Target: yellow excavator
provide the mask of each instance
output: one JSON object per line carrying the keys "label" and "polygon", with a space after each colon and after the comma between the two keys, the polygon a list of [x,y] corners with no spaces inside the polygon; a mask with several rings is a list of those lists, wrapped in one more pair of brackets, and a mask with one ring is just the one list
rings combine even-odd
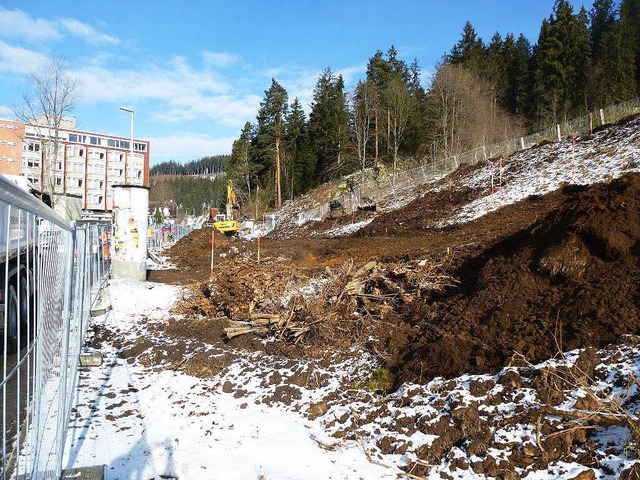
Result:
{"label": "yellow excavator", "polygon": [[239,206],[236,201],[235,193],[232,184],[232,180],[229,180],[227,188],[227,192],[226,215],[218,215],[213,225],[218,230],[228,236],[231,236],[237,233],[238,229],[238,220]]}

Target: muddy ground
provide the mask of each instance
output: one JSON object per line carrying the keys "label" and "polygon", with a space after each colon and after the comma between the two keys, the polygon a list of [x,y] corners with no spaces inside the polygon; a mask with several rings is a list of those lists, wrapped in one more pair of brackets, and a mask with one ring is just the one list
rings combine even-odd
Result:
{"label": "muddy ground", "polygon": [[[473,222],[440,228],[435,225],[464,204],[484,193],[467,189],[430,193],[391,213],[378,214],[370,224],[352,236],[336,238],[308,235],[309,230],[320,232],[376,214],[360,211],[357,216],[305,225],[304,235],[286,240],[261,239],[261,263],[257,263],[257,241],[216,236],[214,276],[210,278],[211,229],[198,230],[176,244],[167,252],[176,269],[149,272],[151,281],[191,285],[197,294],[185,311],[218,319],[219,341],[250,349],[265,348],[253,333],[226,340],[222,329],[233,321],[249,319],[255,312],[286,316],[300,322],[315,322],[312,330],[300,338],[283,335],[280,349],[284,355],[319,355],[324,348],[335,348],[340,338],[363,342],[377,353],[392,374],[395,387],[406,381],[425,383],[436,376],[452,377],[465,373],[489,373],[510,363],[518,353],[533,362],[552,357],[559,351],[588,346],[603,347],[615,341],[622,333],[640,334],[640,174],[628,174],[616,180],[586,187],[569,185],[546,196],[534,196],[481,217]],[[294,287],[315,280],[324,278],[325,286],[295,302],[284,303],[279,299]],[[334,289],[348,291],[353,279],[359,281],[359,291],[344,294]]]}

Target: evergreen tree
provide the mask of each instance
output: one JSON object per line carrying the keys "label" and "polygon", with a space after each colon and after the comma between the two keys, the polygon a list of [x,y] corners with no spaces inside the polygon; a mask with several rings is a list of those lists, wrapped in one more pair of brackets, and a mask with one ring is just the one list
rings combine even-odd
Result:
{"label": "evergreen tree", "polygon": [[533,108],[533,103],[534,75],[532,47],[528,39],[521,33],[515,43],[515,57],[509,71],[509,95],[512,95],[514,110],[513,108],[512,113],[522,116],[529,116]]}
{"label": "evergreen tree", "polygon": [[478,37],[476,32],[471,23],[467,21],[463,29],[462,37],[453,48],[448,60],[452,64],[457,65],[461,64],[477,74],[481,73],[483,65],[484,47],[482,39]]}
{"label": "evergreen tree", "polygon": [[[367,68],[367,82],[372,83],[376,88],[375,109],[373,135],[374,153],[374,165],[378,165],[380,143],[382,138],[386,138],[387,152],[391,158],[393,150],[390,130],[391,126],[391,107],[384,103],[383,93],[386,89],[388,84],[393,81],[398,81],[404,84],[414,94],[419,94],[419,69],[417,72],[418,78],[411,78],[417,73],[412,71],[403,60],[398,59],[396,48],[392,45],[388,50],[386,60],[380,50],[369,60]],[[414,88],[409,87],[413,82]]]}
{"label": "evergreen tree", "polygon": [[493,89],[493,96],[495,101],[500,103],[501,106],[507,106],[507,55],[513,52],[507,50],[511,45],[507,46],[498,32],[493,35],[491,42],[486,50],[486,56],[483,66],[483,76]]}
{"label": "evergreen tree", "polygon": [[285,124],[285,130],[283,142],[286,156],[286,160],[284,164],[284,176],[287,181],[284,189],[285,195],[292,199],[296,195],[302,193],[307,190],[309,183],[306,176],[314,173],[314,164],[310,160],[308,141],[306,118],[301,104],[296,97],[292,103],[291,103]]}
{"label": "evergreen tree", "polygon": [[426,93],[421,83],[421,70],[416,58],[409,67],[410,77],[408,84],[409,91],[414,100],[414,107],[408,124],[404,142],[406,154],[416,154],[427,141],[427,130],[425,126],[427,123],[426,98]]}
{"label": "evergreen tree", "polygon": [[315,87],[308,128],[309,132],[310,146],[315,157],[316,165],[316,178],[322,181],[341,175],[348,169],[348,165],[344,163],[349,136],[349,116],[346,106],[346,99],[343,79],[340,75],[336,77],[330,68],[326,68],[321,74]]}
{"label": "evergreen tree", "polygon": [[640,95],[640,0],[622,0],[620,7],[621,34],[625,43],[625,49],[630,48],[634,57],[634,66],[636,81],[636,89],[637,95]]}
{"label": "evergreen tree", "polygon": [[590,103],[593,107],[598,108],[632,98],[636,95],[636,60],[634,36],[629,30],[627,24],[621,20],[613,19],[608,25],[606,31],[599,37],[599,56],[590,73],[589,91]]}
{"label": "evergreen tree", "polygon": [[567,0],[557,0],[551,17],[543,22],[536,52],[537,73],[536,80],[536,90],[538,105],[538,119],[544,123],[550,122],[555,123],[586,111],[586,89],[588,69],[590,65],[591,51],[586,10],[583,7],[577,15],[573,13],[573,9]]}
{"label": "evergreen tree", "polygon": [[271,87],[265,91],[265,96],[258,113],[258,129],[257,136],[258,156],[263,166],[268,165],[272,165],[273,169],[275,193],[275,203],[277,209],[281,208],[282,199],[281,168],[281,142],[284,129],[284,118],[286,117],[288,106],[288,96],[286,90],[273,78]]}
{"label": "evergreen tree", "polygon": [[615,20],[615,15],[614,0],[595,0],[592,8],[589,13],[590,23],[590,38],[593,55],[593,60],[595,64],[601,58],[601,42],[603,37],[609,30]]}

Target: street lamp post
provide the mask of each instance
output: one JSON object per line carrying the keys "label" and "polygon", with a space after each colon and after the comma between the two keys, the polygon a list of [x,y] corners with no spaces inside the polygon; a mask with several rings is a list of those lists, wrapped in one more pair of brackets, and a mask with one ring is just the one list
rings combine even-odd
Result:
{"label": "street lamp post", "polygon": [[[129,162],[133,162],[134,142],[134,110],[124,107],[119,107],[120,110],[131,113],[131,130],[130,151],[130,155]],[[127,184],[128,176],[128,165],[125,159],[124,176],[124,184]]]}

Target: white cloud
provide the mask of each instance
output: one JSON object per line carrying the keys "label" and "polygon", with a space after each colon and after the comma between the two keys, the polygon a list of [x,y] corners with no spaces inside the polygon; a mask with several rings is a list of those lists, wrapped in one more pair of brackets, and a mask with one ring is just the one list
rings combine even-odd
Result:
{"label": "white cloud", "polygon": [[99,32],[91,26],[76,19],[70,18],[64,18],[59,21],[61,26],[68,32],[73,35],[83,38],[92,44],[109,44],[116,45],[120,43],[119,39],[104,33]]}
{"label": "white cloud", "polygon": [[187,135],[175,135],[173,136],[155,137],[145,138],[150,141],[150,146],[151,165],[156,164],[164,161],[175,160],[180,162],[192,160],[204,157],[209,155],[230,154],[233,141],[238,138],[234,137],[212,138],[202,135],[189,136]]}
{"label": "white cloud", "polygon": [[262,97],[252,93],[233,92],[230,85],[213,72],[194,70],[183,57],[176,56],[164,65],[146,65],[137,70],[113,70],[99,66],[88,66],[76,72],[82,83],[84,100],[89,103],[98,103],[104,101],[134,104],[149,100],[159,102],[155,109],[153,120],[164,123],[174,123],[194,120],[199,121],[212,120],[219,125],[241,129],[245,122],[254,119]]}
{"label": "white cloud", "polygon": [[34,18],[19,9],[11,10],[0,7],[0,36],[11,38],[18,38],[28,42],[58,41],[62,39],[62,35],[54,22],[39,18]]}
{"label": "white cloud", "polygon": [[225,67],[238,62],[239,58],[238,56],[233,54],[221,52],[217,52],[203,51],[202,56],[205,63],[208,67]]}
{"label": "white cloud", "polygon": [[261,99],[258,95],[251,94],[234,96],[229,95],[207,96],[196,94],[191,96],[182,96],[172,99],[167,110],[154,114],[154,120],[165,123],[172,123],[195,120],[213,119],[219,125],[240,129],[246,121],[250,121],[255,118]]}
{"label": "white cloud", "polygon": [[229,89],[229,84],[219,79],[213,72],[201,72],[193,70],[182,57],[175,57],[166,65],[141,65],[137,70],[114,70],[98,66],[86,67],[77,71],[77,75],[82,79],[83,87],[87,101],[91,102],[110,101],[139,101],[149,99],[170,102],[174,98],[207,92],[215,94],[225,94]]}
{"label": "white cloud", "polygon": [[36,68],[39,63],[39,55],[37,52],[24,48],[10,45],[0,40],[0,72],[8,72],[22,74],[26,74]]}
{"label": "white cloud", "polygon": [[64,32],[83,39],[92,44],[109,44],[116,45],[120,43],[119,39],[110,35],[100,32],[90,25],[73,18],[64,18],[57,20],[51,20],[33,17],[20,9],[10,10],[0,7],[0,37],[15,39],[30,43],[60,42],[64,39]]}

